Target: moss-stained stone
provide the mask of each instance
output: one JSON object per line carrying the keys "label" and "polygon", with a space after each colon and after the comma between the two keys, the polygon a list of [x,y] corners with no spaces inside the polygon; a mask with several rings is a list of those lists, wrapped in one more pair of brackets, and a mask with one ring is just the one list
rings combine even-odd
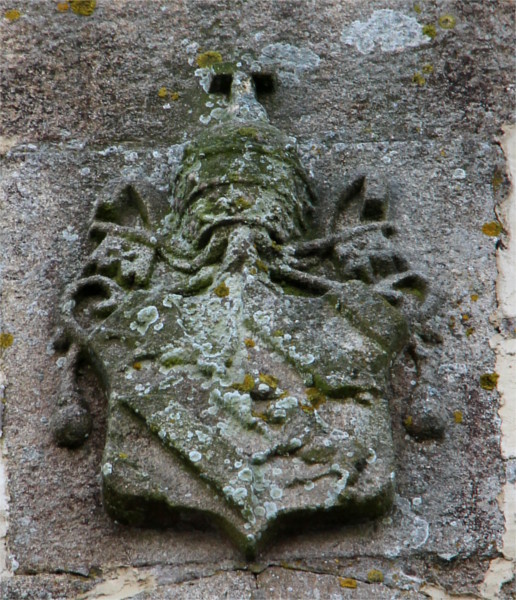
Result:
{"label": "moss-stained stone", "polygon": [[[105,508],[116,521],[139,526],[166,526],[179,520],[208,522],[221,528],[250,557],[277,532],[307,522],[341,521],[381,515],[390,507],[394,492],[394,456],[388,402],[390,365],[409,340],[406,318],[367,283],[327,269],[319,254],[322,248],[336,248],[342,237],[307,240],[317,200],[297,155],[294,141],[268,123],[264,109],[256,102],[252,81],[236,70],[226,113],[185,149],[182,166],[174,182],[173,207],[131,185],[99,204],[90,235],[98,244],[84,268],[82,279],[68,287],[62,309],[66,334],[80,356],[94,365],[109,398],[107,435],[101,471]],[[309,265],[318,264],[316,276],[297,256],[311,256]],[[356,231],[378,233],[380,227],[369,222]],[[74,413],[64,398],[61,422]]]}

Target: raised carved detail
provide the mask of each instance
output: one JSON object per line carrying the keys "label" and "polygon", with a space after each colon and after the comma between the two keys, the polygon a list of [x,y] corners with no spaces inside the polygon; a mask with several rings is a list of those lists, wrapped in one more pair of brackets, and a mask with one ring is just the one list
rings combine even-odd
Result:
{"label": "raised carved detail", "polygon": [[76,383],[77,364],[85,359],[93,366],[108,396],[107,436],[102,465],[103,500],[108,513],[121,523],[166,526],[178,520],[204,520],[224,528],[249,557],[276,531],[312,520],[346,520],[383,514],[391,504],[394,487],[394,456],[388,400],[389,368],[408,341],[408,326],[397,306],[406,290],[415,298],[425,295],[425,280],[411,270],[394,245],[387,187],[359,177],[340,200],[327,235],[317,236],[313,216],[318,203],[297,154],[294,141],[269,123],[265,111],[255,98],[253,80],[238,71],[230,76],[231,93],[224,116],[185,149],[181,170],[175,180],[172,200],[140,183],[125,183],[99,204],[89,233],[95,246],[79,279],[66,288],[61,310],[68,372],[54,419],[56,442],[69,447],[83,443],[92,424]]}

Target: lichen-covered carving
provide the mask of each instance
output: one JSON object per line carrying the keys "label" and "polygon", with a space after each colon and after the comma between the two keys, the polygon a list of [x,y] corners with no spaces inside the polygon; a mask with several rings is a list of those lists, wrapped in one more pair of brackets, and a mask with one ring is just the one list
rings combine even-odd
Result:
{"label": "lichen-covered carving", "polygon": [[81,359],[92,363],[108,396],[107,436],[102,465],[103,501],[108,512],[120,523],[166,526],[178,520],[201,520],[221,526],[250,557],[276,531],[314,521],[338,521],[377,516],[390,508],[394,487],[394,455],[388,402],[389,372],[392,361],[407,343],[408,327],[396,305],[404,290],[424,294],[424,282],[391,247],[392,226],[387,220],[387,196],[362,179],[352,187],[346,205],[357,199],[356,225],[337,227],[325,237],[316,236],[312,216],[317,202],[301,164],[293,140],[271,125],[255,97],[252,79],[234,71],[228,107],[219,122],[186,147],[171,201],[154,191],[135,184],[122,185],[109,199],[99,202],[90,232],[96,245],[80,278],[66,289],[62,310],[69,369],[54,421],[56,441],[69,447],[83,442],[91,424],[76,388],[74,367]]}

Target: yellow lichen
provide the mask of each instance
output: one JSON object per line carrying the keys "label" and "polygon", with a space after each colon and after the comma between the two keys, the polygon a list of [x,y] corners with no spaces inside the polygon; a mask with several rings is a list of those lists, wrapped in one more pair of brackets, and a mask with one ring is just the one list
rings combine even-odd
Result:
{"label": "yellow lichen", "polygon": [[128,454],[124,453],[125,452],[120,452],[118,455],[120,459],[124,460],[128,458]]}
{"label": "yellow lichen", "polygon": [[7,10],[4,14],[4,16],[8,21],[13,22],[19,19],[21,15],[20,11],[19,11],[15,9],[9,9],[11,10]]}
{"label": "yellow lichen", "polygon": [[414,3],[413,6],[413,10],[418,14],[420,14],[422,11],[420,4],[416,3]]}
{"label": "yellow lichen", "polygon": [[4,349],[8,348],[13,345],[14,337],[11,333],[0,333],[0,349]]}
{"label": "yellow lichen", "polygon": [[367,577],[368,581],[371,583],[380,583],[384,581],[384,577],[383,572],[377,569],[373,569],[368,572]]}
{"label": "yellow lichen", "polygon": [[444,158],[447,156],[445,149],[441,149],[440,152],[440,156]]}
{"label": "yellow lichen", "polygon": [[249,273],[252,275],[256,275],[258,271],[257,272],[256,266],[255,268],[254,266],[249,268]]}
{"label": "yellow lichen", "polygon": [[259,373],[259,381],[267,385],[272,389],[276,389],[279,381],[278,378],[275,377],[271,375],[262,373]]}
{"label": "yellow lichen", "polygon": [[64,12],[68,11],[70,7],[68,3],[69,2],[59,2],[56,7],[59,12]]}
{"label": "yellow lichen", "polygon": [[463,421],[463,414],[461,411],[457,410],[453,412],[454,416],[454,420],[456,424],[461,424]]}
{"label": "yellow lichen", "polygon": [[424,86],[426,83],[426,79],[421,73],[418,72],[414,73],[414,74],[411,81],[419,86]]}
{"label": "yellow lichen", "polygon": [[461,315],[461,318],[464,323],[465,322],[469,321],[470,317],[470,315],[466,313],[465,313]]}
{"label": "yellow lichen", "polygon": [[221,298],[223,298],[229,296],[229,289],[225,282],[222,282],[213,290],[215,294],[216,295]]}
{"label": "yellow lichen", "polygon": [[70,6],[72,11],[76,14],[82,16],[91,16],[95,10],[96,6],[96,0],[70,0]]}
{"label": "yellow lichen", "polygon": [[466,336],[469,337],[475,332],[475,328],[471,327],[466,330]]}
{"label": "yellow lichen", "polygon": [[236,390],[244,393],[248,393],[254,389],[255,384],[253,376],[247,373],[244,377],[243,382],[239,383],[234,383],[231,387]]}
{"label": "yellow lichen", "polygon": [[426,63],[428,64],[423,65],[422,70],[423,73],[426,74],[430,74],[434,72],[434,68],[432,64]]}
{"label": "yellow lichen", "polygon": [[143,365],[139,362],[134,362],[133,365],[133,369],[137,370],[141,370],[142,366]]}
{"label": "yellow lichen", "polygon": [[161,87],[158,91],[158,97],[162,99],[169,99],[173,101],[177,101],[179,98],[179,93],[170,91],[165,87]]}
{"label": "yellow lichen", "polygon": [[197,65],[201,68],[206,68],[218,63],[222,62],[222,56],[219,52],[215,51],[207,51],[198,55],[196,61]]}
{"label": "yellow lichen", "polygon": [[437,31],[435,25],[431,24],[427,24],[423,26],[422,31],[423,34],[433,39],[437,36]]}
{"label": "yellow lichen", "polygon": [[413,423],[413,417],[409,415],[409,416],[406,417],[403,422],[405,427],[411,427]]}
{"label": "yellow lichen", "polygon": [[470,295],[472,302],[477,302],[479,298],[479,295],[475,293],[474,293]]}
{"label": "yellow lichen", "polygon": [[357,588],[357,582],[355,579],[351,578],[347,578],[339,577],[339,583],[342,588],[355,589]]}
{"label": "yellow lichen", "polygon": [[495,372],[490,373],[485,373],[480,376],[480,386],[487,391],[491,391],[495,389],[499,378],[499,374]]}
{"label": "yellow lichen", "polygon": [[497,221],[490,221],[492,222],[485,223],[482,227],[482,233],[488,236],[495,237],[499,236],[503,229],[501,224]]}
{"label": "yellow lichen", "polygon": [[442,29],[452,29],[455,27],[456,23],[456,19],[453,15],[447,14],[442,16],[441,16],[438,21],[439,25]]}
{"label": "yellow lichen", "polygon": [[245,338],[244,341],[245,346],[248,348],[252,348],[256,345],[254,340],[250,338]]}

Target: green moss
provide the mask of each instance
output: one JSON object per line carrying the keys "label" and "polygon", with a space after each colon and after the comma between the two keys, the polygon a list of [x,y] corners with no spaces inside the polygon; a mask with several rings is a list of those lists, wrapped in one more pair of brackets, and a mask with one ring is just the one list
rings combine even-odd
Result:
{"label": "green moss", "polygon": [[279,381],[278,378],[275,377],[271,375],[262,373],[259,373],[259,381],[267,385],[272,389],[276,389]]}
{"label": "green moss", "polygon": [[255,265],[256,263],[256,267],[261,271],[265,273],[268,273],[269,269],[266,263],[259,259],[257,259]]}
{"label": "green moss", "polygon": [[318,409],[321,405],[327,401],[327,396],[320,391],[320,390],[315,387],[309,387],[311,388],[306,388],[305,393],[307,398],[311,405],[314,409]]}
{"label": "green moss", "polygon": [[171,355],[173,356],[164,356],[161,360],[161,364],[166,368],[170,368],[174,366],[184,364],[184,359],[181,357]]}
{"label": "green moss", "polygon": [[251,200],[242,196],[240,196],[234,202],[237,209],[241,211],[241,210],[245,210],[250,208],[254,205],[253,204]]}
{"label": "green moss", "polygon": [[234,383],[230,386],[237,391],[244,393],[248,393],[254,389],[255,384],[253,376],[247,373],[244,377],[243,382],[239,383]]}
{"label": "green moss", "polygon": [[414,3],[413,5],[413,9],[416,14],[421,14],[422,10],[420,4],[418,3]]}
{"label": "green moss", "polygon": [[400,288],[395,288],[405,294],[409,294],[416,297],[419,301],[424,301],[426,297],[426,295],[424,291],[420,289],[413,287],[398,287]]}
{"label": "green moss", "polygon": [[437,36],[437,31],[435,25],[431,24],[427,24],[423,26],[422,31],[423,34],[433,39]]}
{"label": "green moss", "polygon": [[480,376],[480,385],[482,389],[490,391],[494,390],[496,388],[499,377],[499,374],[495,372],[490,373],[485,373]]}
{"label": "green moss", "polygon": [[324,464],[329,462],[334,456],[336,452],[335,448],[322,446],[315,447],[309,448],[300,454],[300,456],[305,463],[310,464]]}
{"label": "green moss", "polygon": [[198,55],[196,61],[197,65],[201,68],[207,68],[217,63],[222,63],[222,56],[219,52],[215,51],[207,51]]}
{"label": "green moss", "polygon": [[251,138],[256,140],[260,138],[259,133],[257,128],[256,127],[248,126],[238,127],[237,131],[239,135],[245,138]]}

